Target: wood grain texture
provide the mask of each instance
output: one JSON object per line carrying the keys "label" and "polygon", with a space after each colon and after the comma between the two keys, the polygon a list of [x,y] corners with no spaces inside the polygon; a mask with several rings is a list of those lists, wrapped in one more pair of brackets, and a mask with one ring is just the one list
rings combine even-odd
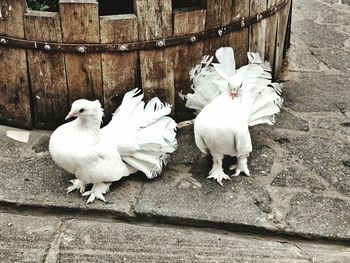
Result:
{"label": "wood grain texture", "polygon": [[[189,76],[189,72],[191,68],[201,61],[203,53],[203,42],[199,42],[188,45],[180,45],[169,49],[174,55],[174,65],[175,99],[176,119],[180,121],[194,117],[185,106],[185,102],[178,95],[182,90],[185,94],[191,92],[191,84]],[[184,35],[204,31],[205,29],[206,9],[191,10],[181,9],[183,10],[178,10],[173,13],[174,29],[174,36]]]}
{"label": "wood grain texture", "polygon": [[[47,128],[51,129],[55,128],[63,122],[65,116],[69,110],[64,57],[64,53],[52,53],[44,51],[27,50],[30,77],[32,89],[35,125],[38,128]],[[25,39],[30,39],[36,41],[43,41],[62,42],[62,38],[60,22],[58,13],[32,11],[28,11],[24,18]]]}
{"label": "wood grain texture", "polygon": [[138,17],[139,29],[139,40],[144,41],[164,38],[172,36],[172,7],[171,0],[134,0],[134,6],[136,13]]}
{"label": "wood grain texture", "polygon": [[[234,32],[229,35],[229,45],[234,49],[234,53],[236,62],[236,68],[240,67],[247,64],[247,53],[249,49],[249,28],[245,28],[239,31]],[[231,16],[231,22],[234,21],[240,20],[245,17],[249,17],[249,7],[250,9],[249,1],[234,0],[232,1]]]}
{"label": "wood grain texture", "polygon": [[[28,71],[26,61],[26,50],[15,49],[4,47],[0,47],[0,102],[0,119],[1,123],[26,128],[32,128],[32,121],[30,101],[30,90],[28,78]],[[23,14],[26,9],[26,0],[0,0],[0,34],[11,37],[24,38],[23,19]]]}
{"label": "wood grain texture", "polygon": [[[265,43],[266,35],[265,37],[266,31],[266,19],[264,19],[250,27],[249,48],[251,52],[258,52],[263,60],[264,60],[265,56]],[[252,0],[254,1],[250,1],[250,15],[258,14],[267,9],[267,0]]]}
{"label": "wood grain texture", "polygon": [[[267,18],[266,21],[266,26],[265,47],[265,60],[269,62],[271,66],[273,75],[274,77],[275,57],[275,48],[276,40],[277,20],[277,13],[272,16]],[[277,3],[277,0],[268,0],[268,8],[272,7],[273,6]]]}
{"label": "wood grain texture", "polygon": [[[69,102],[71,103],[77,99],[83,98],[92,100],[99,99],[103,105],[103,98],[101,60],[101,54],[81,54],[65,53],[65,60],[68,86]],[[75,0],[74,2],[69,0],[60,0],[59,5],[63,39],[63,42],[70,43],[100,43],[98,4],[95,0]]]}
{"label": "wood grain texture", "polygon": [[277,29],[276,43],[275,66],[275,76],[278,77],[281,72],[283,60],[283,54],[285,41],[287,25],[290,10],[291,6],[291,0],[285,7],[280,10],[278,14]]}
{"label": "wood grain texture", "polygon": [[[174,83],[174,57],[163,49],[158,50],[144,51],[140,51],[140,66],[142,86],[146,98],[150,98],[157,95],[163,102],[167,102],[173,105],[175,104]],[[138,17],[139,31],[139,41],[166,38],[172,36],[173,29],[172,24],[172,5],[171,0],[135,0],[135,9]]]}
{"label": "wood grain texture", "polygon": [[166,102],[174,105],[175,101],[174,86],[174,60],[172,56],[167,52],[163,49],[164,50],[150,51],[144,51],[140,52],[140,61],[142,86],[145,94],[145,98],[149,99],[156,96],[159,97],[162,102]]}
{"label": "wood grain texture", "polygon": [[[234,7],[234,1],[230,0],[205,0],[206,8],[206,30],[212,29],[218,27],[226,25],[232,22],[232,10]],[[206,40],[204,44],[204,54],[210,55],[214,55],[216,50],[221,47],[225,46],[229,46],[229,35],[225,35],[223,36],[214,38]]]}
{"label": "wood grain texture", "polygon": [[[105,112],[107,116],[114,112],[120,101],[120,96],[123,96],[125,92],[140,86],[138,52],[117,53],[102,53],[103,88],[104,92]],[[133,14],[129,14],[125,15],[105,16],[100,17],[101,43],[112,43],[135,42],[138,40],[138,26],[137,17]]]}

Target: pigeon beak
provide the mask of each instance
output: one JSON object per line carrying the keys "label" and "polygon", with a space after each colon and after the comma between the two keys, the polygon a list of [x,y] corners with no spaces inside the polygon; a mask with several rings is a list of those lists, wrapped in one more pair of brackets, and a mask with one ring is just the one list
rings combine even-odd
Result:
{"label": "pigeon beak", "polygon": [[65,120],[67,120],[73,117],[74,117],[78,116],[74,113],[73,112],[69,112],[67,116],[66,115]]}

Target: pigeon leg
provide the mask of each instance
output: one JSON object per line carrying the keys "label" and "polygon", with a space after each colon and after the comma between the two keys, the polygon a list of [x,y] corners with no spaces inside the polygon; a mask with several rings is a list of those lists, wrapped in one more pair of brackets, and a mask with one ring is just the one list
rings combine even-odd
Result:
{"label": "pigeon leg", "polygon": [[86,183],[85,182],[78,179],[74,179],[69,181],[71,182],[69,183],[72,183],[72,185],[68,187],[67,188],[67,193],[69,193],[75,190],[79,190],[81,194],[82,193],[85,192]]}
{"label": "pigeon leg", "polygon": [[222,167],[222,163],[223,155],[221,154],[212,154],[213,160],[213,166],[210,172],[209,173],[209,177],[208,175],[207,179],[212,179],[217,180],[218,183],[222,186],[223,186],[222,181],[223,179],[228,180],[230,180],[230,177],[224,173]]}
{"label": "pigeon leg", "polygon": [[95,199],[96,198],[106,202],[106,201],[103,195],[104,194],[108,191],[111,184],[112,183],[97,183],[93,185],[90,191],[87,191],[82,194],[82,196],[89,196],[87,203],[90,203],[94,201]]}
{"label": "pigeon leg", "polygon": [[232,170],[236,169],[235,174],[232,176],[238,176],[242,171],[246,176],[250,176],[250,173],[247,164],[247,157],[245,156],[239,156],[237,159],[237,164],[235,165],[230,166],[230,168],[228,169]]}

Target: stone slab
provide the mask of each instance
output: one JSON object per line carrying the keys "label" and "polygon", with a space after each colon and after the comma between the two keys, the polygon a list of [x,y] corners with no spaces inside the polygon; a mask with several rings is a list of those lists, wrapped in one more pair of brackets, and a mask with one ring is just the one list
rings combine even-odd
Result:
{"label": "stone slab", "polygon": [[22,216],[10,214],[0,213],[0,261],[4,263],[15,262],[44,262],[51,244],[60,226],[60,220],[50,217],[45,218],[26,216]]}
{"label": "stone slab", "polygon": [[346,116],[350,116],[348,111],[347,113],[345,110],[342,114],[342,112],[331,112],[326,114],[323,112],[318,112],[320,113],[315,112],[303,114],[308,120],[312,129],[319,129],[326,133],[332,133],[335,135],[341,135],[346,138],[350,136],[350,119]]}
{"label": "stone slab", "polygon": [[350,201],[335,198],[311,195],[307,193],[298,193],[291,201],[291,209],[287,217],[288,224],[294,231],[301,232],[307,232],[313,235],[319,235],[326,236],[337,239],[344,238],[349,238],[350,234]]}
{"label": "stone slab", "polygon": [[66,229],[63,233],[58,258],[63,262],[80,262],[88,259],[92,261],[96,260],[106,262],[247,262],[308,262],[317,257],[318,262],[324,262],[328,259],[339,260],[350,259],[350,249],[342,246],[327,246],[323,244],[315,244],[304,242],[299,243],[281,239],[273,239],[232,234],[227,232],[217,232],[209,230],[197,230],[190,228],[185,229],[153,226],[132,225],[120,223],[116,224],[108,223],[90,222],[73,220],[67,223]]}
{"label": "stone slab", "polygon": [[[308,232],[309,227],[291,228],[284,214],[292,213],[293,209],[290,202],[282,201],[303,192],[308,191],[317,195],[323,194],[325,199],[330,192],[334,196],[345,197],[350,193],[349,184],[349,174],[346,159],[349,149],[342,139],[340,142],[309,135],[307,130],[302,133],[297,129],[265,126],[265,127],[256,126],[252,131],[253,145],[253,151],[249,159],[249,165],[251,172],[251,177],[240,176],[224,182],[223,187],[212,181],[205,179],[211,167],[211,157],[198,156],[187,163],[183,158],[174,158],[169,164],[165,171],[164,176],[142,186],[142,190],[135,207],[137,216],[154,218],[179,223],[225,226],[237,230],[258,228],[268,230],[281,231],[285,233],[323,237],[323,226],[315,227],[314,231]],[[189,141],[182,145],[182,151],[190,153],[195,147],[194,143]],[[302,119],[292,114],[283,114],[284,117],[298,120],[301,127],[307,127]],[[182,137],[187,138],[192,131],[189,127],[186,132],[182,131],[178,139],[181,144]],[[333,226],[333,236],[325,232],[324,237],[337,238],[337,226]],[[279,160],[276,167],[272,169],[276,157],[275,148],[279,150]],[[224,161],[224,168],[235,161],[227,157]],[[279,144],[278,148],[270,142],[266,144],[261,142],[274,140]],[[350,239],[349,232],[344,232],[341,239]],[[300,216],[308,217],[303,211],[299,209]],[[299,162],[297,167],[293,167],[295,161]],[[310,120],[313,125],[319,122]],[[335,194],[332,189],[337,189]],[[349,205],[348,201],[343,201]]]}
{"label": "stone slab", "polygon": [[[293,1],[294,12],[293,17],[295,22],[303,20],[311,20],[321,24],[342,24],[346,25],[349,24],[349,14],[350,8],[346,6],[339,4],[340,0],[320,0],[325,3],[320,3],[320,1],[314,0],[304,1],[300,0]],[[329,3],[334,5],[326,5]]]}
{"label": "stone slab", "polygon": [[297,168],[291,167],[293,168],[285,168],[285,170],[278,174],[274,179],[271,184],[273,186],[286,187],[290,189],[291,188],[295,188],[308,189],[312,192],[315,193],[319,193],[325,190],[326,188],[319,179],[314,177],[302,170]]}
{"label": "stone slab", "polygon": [[196,147],[194,142],[195,142],[193,130],[193,125],[187,125],[177,130],[178,145],[177,149],[174,153],[170,155],[169,159],[169,163],[181,164],[188,165],[192,165],[198,161],[203,155],[197,147]]}
{"label": "stone slab", "polygon": [[333,4],[339,3],[339,0],[320,0],[323,2]]}
{"label": "stone slab", "polygon": [[309,125],[307,121],[302,119],[283,109],[282,109],[280,113],[276,115],[276,122],[274,126],[274,128],[280,128],[292,130],[303,131],[308,131],[309,129]]}
{"label": "stone slab", "polygon": [[[249,160],[249,165],[251,173],[251,177],[241,176],[233,178],[231,181],[224,181],[224,186],[220,186],[216,181],[206,180],[209,170],[211,169],[212,161],[210,156],[199,156],[195,159],[190,159],[186,165],[183,157],[173,158],[169,163],[165,171],[165,175],[142,187],[141,194],[135,207],[135,212],[140,216],[148,216],[164,218],[174,221],[188,220],[193,221],[197,220],[202,222],[223,223],[256,226],[269,228],[273,228],[270,222],[268,216],[271,212],[270,203],[271,201],[267,190],[255,179],[260,176],[265,176],[269,174],[274,158],[274,151],[270,148],[264,145],[254,142],[254,150]],[[192,136],[193,132],[193,125],[185,131],[179,131],[178,140],[181,145],[182,137],[187,144],[182,144],[181,151],[190,153],[197,150],[194,141],[187,141],[188,137]],[[229,175],[234,173],[226,168],[235,162],[235,158],[228,158],[224,160],[224,168]]]}
{"label": "stone slab", "polygon": [[[337,70],[346,74],[350,74],[350,51],[348,50],[322,48],[324,49],[312,49],[313,54],[324,63],[329,67]],[[350,13],[348,16],[350,17]]]}
{"label": "stone slab", "polygon": [[135,207],[135,211],[138,216],[161,218],[177,223],[184,223],[181,221],[188,221],[195,225],[198,220],[198,224],[209,223],[215,225],[225,224],[240,225],[248,225],[269,228],[268,213],[271,212],[270,204],[271,200],[266,189],[249,181],[245,178],[236,178],[231,182],[224,182],[224,188],[213,181],[205,181],[206,174],[193,174],[187,171],[187,166],[170,166],[166,171],[166,175],[150,184],[143,186],[142,192]]}
{"label": "stone slab", "polygon": [[349,25],[350,23],[350,8],[346,6],[343,6],[344,9],[339,11],[340,12],[329,12],[327,9],[328,13],[328,14],[325,15],[322,20],[322,23],[325,23],[337,25]]}
{"label": "stone slab", "polygon": [[2,182],[0,186],[0,203],[39,207],[50,209],[72,209],[78,211],[89,211],[92,213],[97,210],[101,213],[115,215],[128,216],[132,216],[132,206],[139,191],[142,180],[140,176],[134,176],[115,183],[111,186],[111,191],[105,195],[107,203],[104,203],[98,200],[88,205],[86,204],[87,198],[83,197],[76,191],[69,194],[66,193],[66,188],[70,185],[69,180],[74,177],[56,166],[53,162],[48,151],[48,143],[49,133],[32,131],[29,142],[27,143],[21,143],[7,137],[4,133],[7,128],[2,126],[0,130],[0,158],[1,162],[0,171]]}
{"label": "stone slab", "polygon": [[336,112],[343,111],[349,111],[350,107],[350,89],[348,88],[349,78],[348,76],[338,75],[329,75],[324,73],[302,72],[292,80],[285,83],[283,91],[284,102],[284,106],[290,108],[295,111],[302,112],[309,112],[332,111]]}
{"label": "stone slab", "polygon": [[350,250],[347,246],[325,243],[319,243],[268,237],[243,235],[209,229],[180,228],[164,225],[144,225],[99,221],[73,219],[69,220],[45,216],[25,216],[0,213],[0,224],[1,228],[0,237],[0,258],[2,263],[23,262],[171,262],[263,262],[347,262],[350,257]]}
{"label": "stone slab", "polygon": [[293,25],[294,31],[297,31],[300,39],[311,48],[324,48],[328,47],[333,48],[340,48],[344,46],[344,42],[348,39],[347,35],[340,32],[334,30],[334,28],[330,25],[322,25],[318,24],[311,20],[303,18],[303,20],[294,22]]}
{"label": "stone slab", "polygon": [[350,167],[345,164],[350,158],[350,144],[342,141],[333,140],[330,138],[325,138],[314,136],[303,136],[297,137],[289,136],[289,143],[286,143],[281,146],[286,148],[303,163],[307,165],[309,169],[313,171],[323,178],[342,195],[346,196],[350,196]]}
{"label": "stone slab", "polygon": [[293,0],[293,11],[292,15],[293,15],[292,24],[294,27],[294,23],[305,20],[306,19],[314,21],[318,18],[320,13],[325,9],[325,6],[318,2],[314,0],[305,1],[301,0]]}
{"label": "stone slab", "polygon": [[321,71],[324,67],[323,63],[318,59],[310,49],[308,45],[307,45],[301,40],[296,32],[292,31],[291,34],[291,43],[290,47],[288,51],[288,57],[287,64],[285,65],[288,70],[293,71]]}

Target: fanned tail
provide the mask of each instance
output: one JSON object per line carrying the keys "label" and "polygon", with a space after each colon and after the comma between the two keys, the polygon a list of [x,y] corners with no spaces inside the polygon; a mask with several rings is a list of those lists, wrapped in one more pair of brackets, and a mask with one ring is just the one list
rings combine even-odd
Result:
{"label": "fanned tail", "polygon": [[198,113],[208,104],[216,97],[221,94],[221,90],[215,82],[215,81],[220,80],[220,76],[217,73],[214,68],[211,64],[213,57],[208,56],[204,56],[201,62],[191,69],[190,74],[190,79],[192,83],[191,89],[195,92],[184,95],[181,93],[179,94],[182,99],[186,99],[186,107],[193,109]]}
{"label": "fanned tail", "polygon": [[228,47],[223,47],[218,49],[215,53],[215,55],[219,63],[212,63],[217,73],[224,79],[228,81],[235,73],[236,69],[236,65],[234,56],[234,52],[232,48]]}
{"label": "fanned tail", "polygon": [[179,95],[186,100],[186,106],[199,112],[215,98],[221,94],[223,90],[227,90],[228,81],[236,74],[240,74],[243,80],[241,88],[237,94],[237,97],[248,112],[247,116],[249,116],[248,123],[251,126],[263,123],[274,124],[274,115],[279,112],[283,101],[281,97],[281,85],[277,83],[271,83],[272,78],[271,73],[271,69],[269,63],[263,62],[259,54],[250,52],[246,53],[250,64],[235,70],[235,62],[233,49],[229,47],[224,47],[216,50],[216,56],[219,63],[212,63],[213,57],[204,56],[201,62],[192,69],[190,73],[190,78],[192,81],[193,94]]}
{"label": "fanned tail", "polygon": [[170,118],[171,117],[163,116],[148,126],[140,129],[138,133],[137,141],[139,146],[139,150],[135,153],[133,155],[122,157],[124,161],[139,170],[146,174],[147,178],[153,178],[158,176],[161,172],[163,167],[166,163],[168,154],[169,154],[175,151],[177,146],[176,133],[176,125],[175,121]]}
{"label": "fanned tail", "polygon": [[[111,122],[114,134],[120,136],[118,144],[119,151],[123,160],[130,165],[146,174],[147,178],[154,178],[160,174],[163,166],[166,162],[167,155],[175,151],[177,145],[176,134],[176,124],[174,120],[167,116],[171,111],[171,106],[168,104],[164,104],[157,98],[153,98],[146,104],[142,101],[143,95],[139,89],[135,89],[125,94],[122,104],[115,113]],[[120,132],[116,134],[119,129]]]}
{"label": "fanned tail", "polygon": [[243,75],[243,83],[241,91],[241,97],[242,103],[245,103],[250,106],[250,113],[248,122],[250,126],[266,123],[270,125],[274,124],[275,120],[275,114],[279,113],[283,100],[281,97],[282,87],[280,83],[272,83],[271,69],[269,63],[261,61],[260,54],[248,52],[247,56],[250,64],[241,68],[238,73]]}

